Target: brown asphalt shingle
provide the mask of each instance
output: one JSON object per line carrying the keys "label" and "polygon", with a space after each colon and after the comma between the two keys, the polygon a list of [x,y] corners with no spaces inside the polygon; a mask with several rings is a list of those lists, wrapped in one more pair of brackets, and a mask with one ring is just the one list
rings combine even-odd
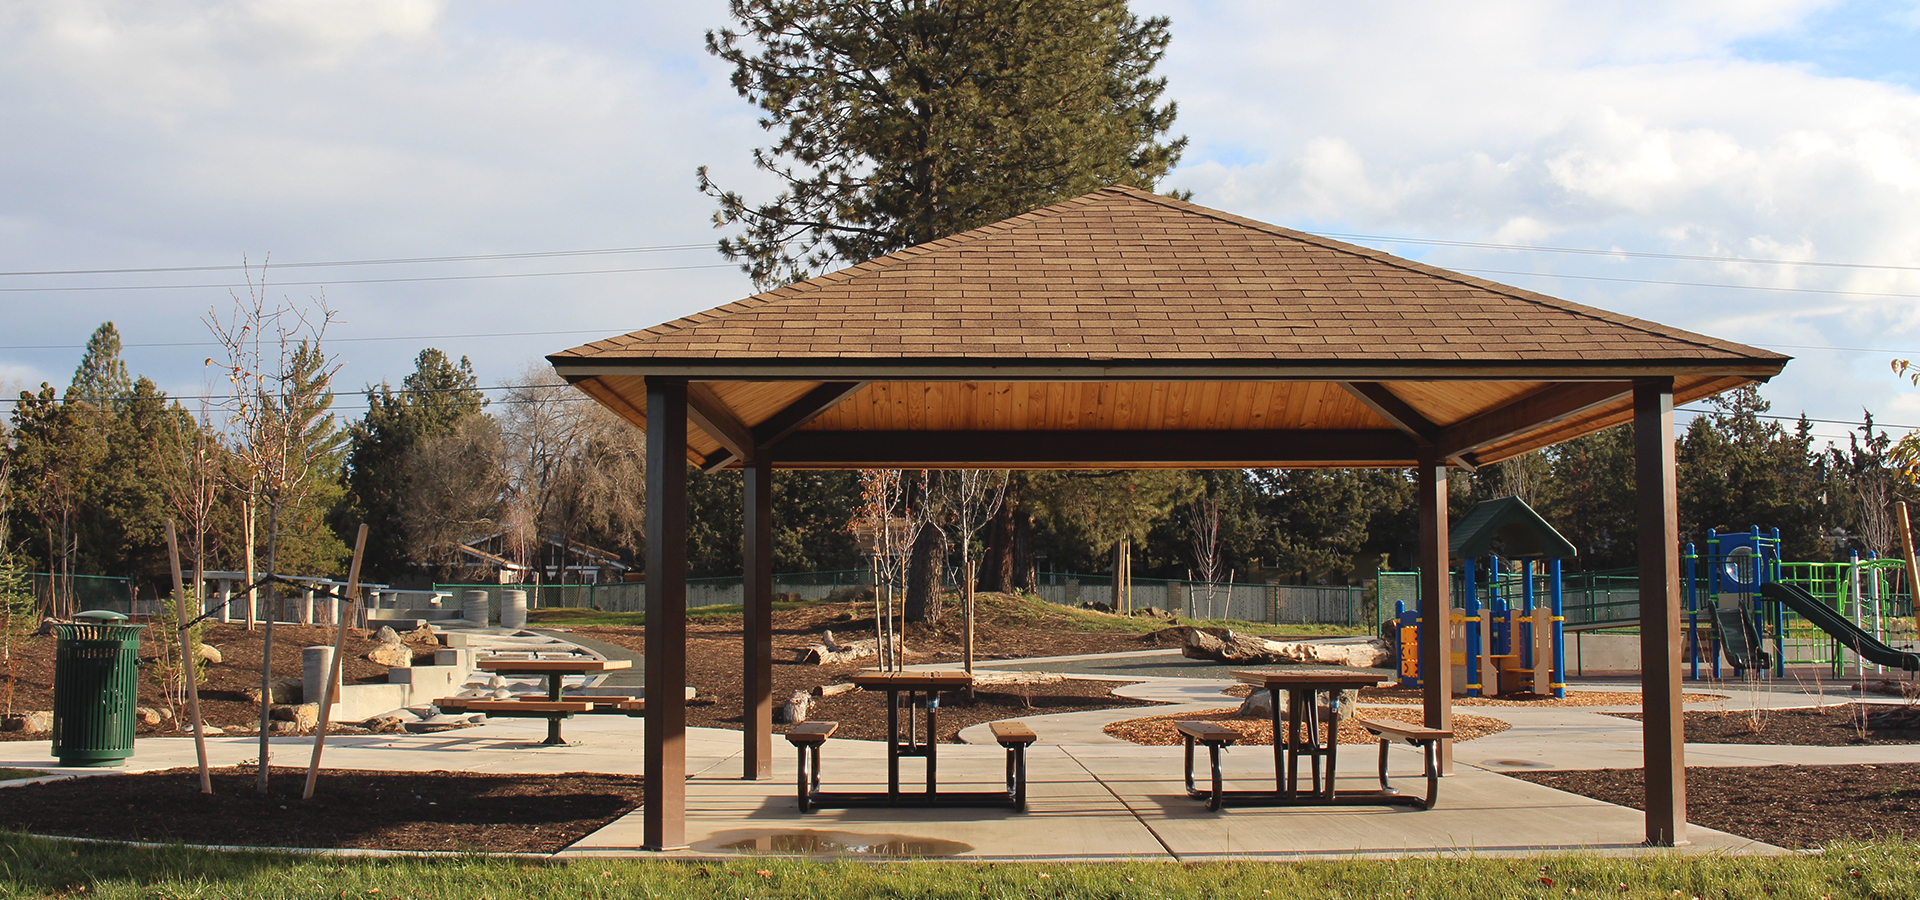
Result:
{"label": "brown asphalt shingle", "polygon": [[1333,361],[1785,361],[1777,354],[1600,310],[1128,188],[1114,187],[634,333],[595,342],[549,357],[557,362],[669,359],[961,359]]}

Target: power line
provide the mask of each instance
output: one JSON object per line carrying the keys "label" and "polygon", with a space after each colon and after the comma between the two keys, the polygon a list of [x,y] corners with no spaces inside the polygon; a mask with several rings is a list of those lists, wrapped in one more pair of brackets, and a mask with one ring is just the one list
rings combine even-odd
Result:
{"label": "power line", "polygon": [[1451,271],[1514,276],[1528,276],[1599,281],[1653,285],[1752,290],[1856,296],[1920,299],[1920,294],[1916,294],[1810,288],[1782,287],[1628,278],[1609,276],[1581,275],[1471,268],[1456,268]]}
{"label": "power line", "polygon": [[388,258],[352,260],[271,263],[264,260],[259,266],[245,265],[216,265],[24,271],[0,271],[0,276],[32,276],[155,273],[213,271],[248,271],[253,269],[330,267],[453,262],[570,257],[615,254],[680,251],[703,249],[712,249],[715,245],[710,243],[633,247],[424,257]]}
{"label": "power line", "polygon": [[[364,337],[327,337],[324,343],[367,342],[427,340],[450,340],[454,339],[594,334],[625,333],[634,329],[607,328],[603,329],[581,329],[550,331],[533,331],[424,335],[380,336]],[[156,348],[220,346],[219,341],[196,341],[123,343],[122,348]],[[24,345],[0,346],[0,350],[37,350],[84,349],[85,344],[57,344],[53,345]]]}
{"label": "power line", "polygon": [[1654,259],[1833,268],[1920,271],[1920,266],[1881,264],[1828,262],[1767,258],[1731,257],[1634,251],[1611,249],[1573,248],[1389,236],[1326,232],[1318,232],[1323,236],[1346,240],[1362,240],[1471,248]]}
{"label": "power line", "polygon": [[[734,263],[721,263],[678,266],[623,268],[613,269],[523,273],[500,273],[468,275],[292,282],[274,282],[271,287],[312,286],[482,280],[508,278],[541,277],[671,271],[722,268],[736,268]],[[248,284],[223,284],[149,285],[25,287],[0,287],[0,292],[75,292],[198,289],[225,289],[246,288]]]}

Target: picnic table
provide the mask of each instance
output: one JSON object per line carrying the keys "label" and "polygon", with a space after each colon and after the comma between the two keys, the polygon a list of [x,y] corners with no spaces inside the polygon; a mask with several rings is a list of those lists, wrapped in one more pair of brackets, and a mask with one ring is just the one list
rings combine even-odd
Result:
{"label": "picnic table", "polygon": [[[1233,678],[1269,693],[1274,740],[1275,786],[1273,790],[1222,790],[1218,763],[1220,747],[1231,743],[1237,733],[1219,734],[1203,728],[1181,728],[1187,749],[1187,782],[1189,793],[1208,800],[1211,809],[1225,805],[1406,805],[1424,808],[1432,806],[1436,771],[1433,745],[1451,733],[1399,723],[1361,722],[1382,739],[1379,790],[1335,791],[1338,754],[1339,692],[1374,686],[1382,680],[1378,675],[1352,670],[1308,669],[1233,671]],[[1389,740],[1406,740],[1426,750],[1429,791],[1425,800],[1393,790],[1386,780],[1386,747]],[[1193,788],[1193,748],[1196,741],[1207,744],[1213,759],[1213,785],[1209,791]],[[1299,771],[1303,758],[1311,768],[1311,788],[1299,791]],[[1281,693],[1286,695],[1286,712],[1282,715]],[[1322,709],[1326,736],[1322,741]]]}
{"label": "picnic table", "polygon": [[448,698],[435,703],[444,710],[457,709],[494,716],[545,718],[548,722],[548,735],[542,745],[564,745],[560,721],[578,713],[604,712],[637,715],[644,711],[644,701],[617,697],[563,700],[562,691],[567,676],[588,676],[632,667],[630,661],[583,657],[565,658],[523,658],[490,657],[479,662],[476,668],[504,676],[538,676],[545,680],[545,695],[520,696],[505,700]]}

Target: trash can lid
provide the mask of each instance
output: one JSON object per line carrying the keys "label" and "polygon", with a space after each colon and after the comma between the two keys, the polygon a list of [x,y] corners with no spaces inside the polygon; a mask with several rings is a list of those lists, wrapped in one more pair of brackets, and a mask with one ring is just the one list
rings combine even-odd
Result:
{"label": "trash can lid", "polygon": [[90,610],[75,614],[73,618],[77,620],[82,620],[91,624],[123,624],[129,620],[129,616],[110,610]]}

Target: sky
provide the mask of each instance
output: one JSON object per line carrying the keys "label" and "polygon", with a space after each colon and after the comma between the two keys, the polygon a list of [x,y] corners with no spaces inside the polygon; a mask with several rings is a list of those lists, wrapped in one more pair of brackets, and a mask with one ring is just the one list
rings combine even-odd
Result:
{"label": "sky", "polygon": [[[266,263],[266,295],[310,306],[322,298],[337,317],[326,333],[345,389],[401,379],[426,345],[472,359],[482,385],[499,385],[551,352],[726,303],[753,292],[748,279],[714,251],[713,205],[694,185],[698,165],[754,200],[772,195],[748,154],[767,139],[702,36],[729,23],[724,1],[528,3],[416,0],[14,0],[0,8],[0,390],[68,382],[89,332],[110,319],[124,336],[128,365],[180,398],[209,393],[210,318],[225,318],[246,287],[237,265]],[[1889,363],[1920,351],[1920,1],[1710,0],[1703,2],[1233,2],[1134,0],[1136,13],[1169,16],[1173,42],[1160,68],[1190,147],[1165,183],[1212,207],[1797,357],[1763,392],[1779,414],[1821,418],[1815,433],[1841,439],[1867,409],[1885,425],[1920,425],[1920,389],[1893,376]],[[496,258],[319,266],[310,263],[478,256]]]}

